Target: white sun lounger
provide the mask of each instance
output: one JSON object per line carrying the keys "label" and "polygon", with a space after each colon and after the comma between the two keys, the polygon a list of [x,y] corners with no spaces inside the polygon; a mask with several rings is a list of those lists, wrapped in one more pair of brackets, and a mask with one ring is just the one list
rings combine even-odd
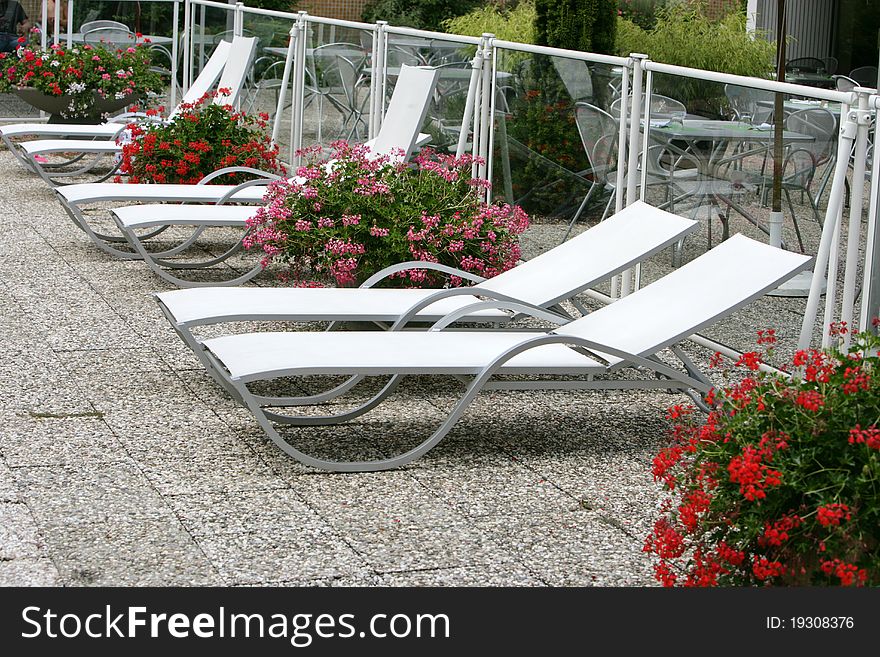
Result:
{"label": "white sun lounger", "polygon": [[[241,167],[236,167],[213,172],[197,185],[89,183],[55,187],[55,193],[68,215],[103,251],[122,259],[145,258],[157,274],[163,267],[155,259],[161,260],[187,249],[206,227],[235,225],[244,227],[245,220],[254,213],[253,208],[241,207],[215,216],[210,209],[163,205],[172,202],[219,205],[229,203],[259,204],[265,192],[265,185],[280,176]],[[389,155],[398,150],[403,151],[403,158],[407,160],[422,137],[418,131],[424,121],[438,77],[437,68],[404,66],[389,105],[379,133],[374,140],[365,143],[378,155]],[[92,229],[83,212],[83,206],[93,203],[117,201],[153,205],[147,210],[120,208],[114,210],[114,218],[125,236],[119,237],[100,233]],[[180,245],[159,253],[149,253],[141,241],[174,224],[195,225],[195,232]],[[233,171],[245,171],[261,177],[238,185],[208,184],[218,177]],[[217,264],[239,249],[238,244],[223,257],[204,263],[177,264],[175,268],[198,268]],[[129,240],[135,251],[124,250],[114,245]],[[140,228],[157,228],[146,235],[135,233]],[[258,268],[248,276],[233,282],[241,282],[258,273]]]}
{"label": "white sun lounger", "polygon": [[[108,155],[114,156],[122,152],[122,148],[113,138],[96,140],[82,139],[41,139],[22,142],[17,145],[23,153],[24,161],[51,186],[63,184],[60,178],[83,175],[95,167],[102,157]],[[219,104],[235,104],[244,86],[245,79],[256,51],[257,37],[235,37],[230,46],[228,56],[218,83],[218,89],[228,89],[229,93],[217,95],[212,102]],[[48,165],[37,161],[34,156],[45,156],[56,153],[66,153],[87,154],[97,156],[86,166],[73,171],[56,171]],[[116,173],[116,167],[112,167],[109,173],[102,174],[101,179],[105,180]]]}
{"label": "white sun lounger", "polygon": [[[691,390],[705,395],[712,385],[676,345],[680,341],[738,310],[808,266],[812,259],[737,235],[650,285],[599,310],[547,332],[475,331],[443,331],[447,323],[470,311],[462,307],[427,331],[350,331],[249,333],[209,339],[203,343],[208,360],[255,416],[261,427],[280,449],[309,466],[336,471],[371,471],[402,466],[423,455],[445,436],[480,391],[491,386],[496,375],[550,375],[584,378],[581,388],[653,388]],[[389,396],[403,375],[417,375],[474,377],[443,423],[422,444],[400,455],[373,461],[330,461],[305,454],[280,436],[273,421],[303,426],[338,423],[364,414]],[[278,378],[314,375],[392,376],[381,392],[358,408],[332,416],[289,416],[266,410],[275,400],[252,393],[250,385]],[[636,368],[644,378],[606,381],[603,377],[626,368]],[[667,365],[655,357],[667,347],[684,365],[685,371]],[[572,387],[572,380],[545,382],[547,387]],[[528,307],[501,302],[497,305],[526,313]]]}
{"label": "white sun lounger", "polygon": [[[112,118],[107,122],[99,124],[69,124],[23,123],[0,126],[0,136],[7,147],[26,168],[32,169],[29,158],[25,156],[25,151],[21,149],[11,139],[15,137],[34,136],[43,138],[52,137],[72,137],[114,140],[127,124],[144,116],[126,113]],[[216,48],[195,80],[181,100],[181,104],[195,102],[211,89],[220,76],[229,58],[231,47],[231,41],[221,41]],[[169,114],[169,118],[175,116],[179,109],[180,104]]]}
{"label": "white sun lounger", "polygon": [[[484,308],[473,307],[481,298],[517,302],[534,312],[549,310],[548,317],[557,323],[571,318],[558,304],[602,282],[679,241],[698,228],[698,223],[637,201],[620,212],[565,243],[490,279],[431,263],[413,262],[393,266],[374,275],[359,288],[195,288],[158,293],[156,298],[163,312],[183,340],[210,370],[210,365],[192,330],[209,325],[242,321],[348,322],[372,322],[390,324],[400,321],[435,322],[455,311],[470,308],[462,322],[505,324],[517,314],[491,305]],[[447,289],[397,289],[372,287],[394,272],[415,267],[439,269],[476,282],[473,286]],[[301,399],[299,403],[323,402],[341,393],[340,388],[331,392]]]}

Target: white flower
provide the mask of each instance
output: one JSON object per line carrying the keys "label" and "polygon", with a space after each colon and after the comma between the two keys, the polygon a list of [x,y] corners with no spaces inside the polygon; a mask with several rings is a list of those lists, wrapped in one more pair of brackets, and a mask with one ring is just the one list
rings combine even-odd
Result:
{"label": "white flower", "polygon": [[54,60],[49,64],[54,67],[58,67],[61,65],[59,60]]}

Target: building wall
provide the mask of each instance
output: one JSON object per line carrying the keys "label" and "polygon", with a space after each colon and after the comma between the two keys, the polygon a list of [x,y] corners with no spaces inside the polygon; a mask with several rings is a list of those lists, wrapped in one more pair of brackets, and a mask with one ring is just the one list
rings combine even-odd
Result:
{"label": "building wall", "polygon": [[356,21],[360,21],[363,8],[368,0],[303,0],[296,4],[297,10],[304,10],[316,16]]}
{"label": "building wall", "polygon": [[[830,0],[786,0],[786,30],[790,38],[786,45],[786,55],[788,60],[802,57],[815,57],[821,59],[832,55],[833,42],[837,12],[837,3]],[[756,26],[758,30],[766,33],[769,39],[776,40],[777,0],[758,0]]]}

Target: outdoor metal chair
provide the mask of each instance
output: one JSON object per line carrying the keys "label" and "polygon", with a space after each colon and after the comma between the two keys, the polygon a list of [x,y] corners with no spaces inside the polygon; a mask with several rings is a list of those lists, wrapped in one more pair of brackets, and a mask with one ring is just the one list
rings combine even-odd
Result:
{"label": "outdoor metal chair", "polygon": [[825,66],[825,62],[821,59],[813,57],[803,57],[792,59],[786,62],[786,70],[794,72],[795,71],[801,72],[818,73],[827,72]]}
{"label": "outdoor metal chair", "polygon": [[[472,294],[474,290],[443,290],[419,302],[396,321],[389,331],[301,331],[246,333],[208,339],[201,343],[210,370],[252,413],[269,438],[288,455],[309,466],[334,471],[373,471],[400,467],[424,455],[448,433],[481,391],[495,388],[600,389],[664,389],[685,391],[706,408],[701,398],[713,387],[710,381],[677,345],[683,340],[739,310],[808,266],[812,259],[736,235],[655,282],[600,309],[548,331],[460,331],[443,329],[478,310],[497,308],[550,321],[559,321],[542,309],[490,294],[491,301],[477,302],[451,312],[426,331],[403,330],[422,308],[442,299]],[[277,425],[305,426],[332,425],[360,417],[386,400],[407,374],[428,377],[454,376],[470,383],[438,428],[419,445],[398,455],[367,461],[334,461],[313,457],[282,437]],[[377,377],[390,377],[379,392],[351,409],[320,416],[298,413],[287,398],[272,396],[272,381],[304,376],[346,376],[349,381]],[[507,375],[527,375],[540,378],[522,382],[496,378]],[[667,353],[679,360],[674,367],[658,356]],[[623,371],[632,376],[614,378]]]}
{"label": "outdoor metal chair", "polygon": [[857,82],[859,86],[869,88],[877,88],[878,82],[878,67],[874,66],[865,66],[863,67],[856,68],[849,72],[849,77]]}
{"label": "outdoor metal chair", "polygon": [[82,35],[97,29],[106,29],[106,28],[123,30],[126,31],[130,31],[129,26],[118,21],[110,20],[105,20],[93,20],[85,22],[81,25],[79,31]]}

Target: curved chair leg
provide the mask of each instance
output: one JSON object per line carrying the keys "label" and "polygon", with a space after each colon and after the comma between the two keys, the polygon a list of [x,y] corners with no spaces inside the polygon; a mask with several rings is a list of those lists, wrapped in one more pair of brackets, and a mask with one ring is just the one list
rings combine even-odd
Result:
{"label": "curved chair leg", "polygon": [[180,278],[169,273],[165,267],[176,269],[203,269],[222,262],[238,251],[241,247],[241,242],[216,258],[200,263],[170,263],[148,252],[138,237],[131,229],[124,227],[117,222],[121,230],[136,253],[155,274],[164,280],[176,286],[184,288],[225,286],[238,285],[252,279],[263,271],[263,265],[258,263],[249,271],[237,277],[219,282],[215,281],[197,282]]}
{"label": "curved chair leg", "polygon": [[335,415],[317,416],[292,416],[263,410],[267,418],[279,423],[297,426],[318,426],[338,424],[358,417],[370,411],[390,395],[398,386],[402,377],[401,375],[394,375],[379,392],[367,401],[353,409]]}
{"label": "curved chair leg", "polygon": [[481,375],[473,380],[465,394],[461,397],[447,417],[431,435],[417,446],[402,454],[389,458],[370,461],[335,461],[313,457],[299,450],[282,438],[273,425],[266,412],[256,401],[243,384],[232,382],[261,427],[272,441],[283,451],[293,458],[310,467],[337,472],[370,472],[397,468],[407,464],[421,457],[440,442],[449,432],[482,388],[489,376]]}

